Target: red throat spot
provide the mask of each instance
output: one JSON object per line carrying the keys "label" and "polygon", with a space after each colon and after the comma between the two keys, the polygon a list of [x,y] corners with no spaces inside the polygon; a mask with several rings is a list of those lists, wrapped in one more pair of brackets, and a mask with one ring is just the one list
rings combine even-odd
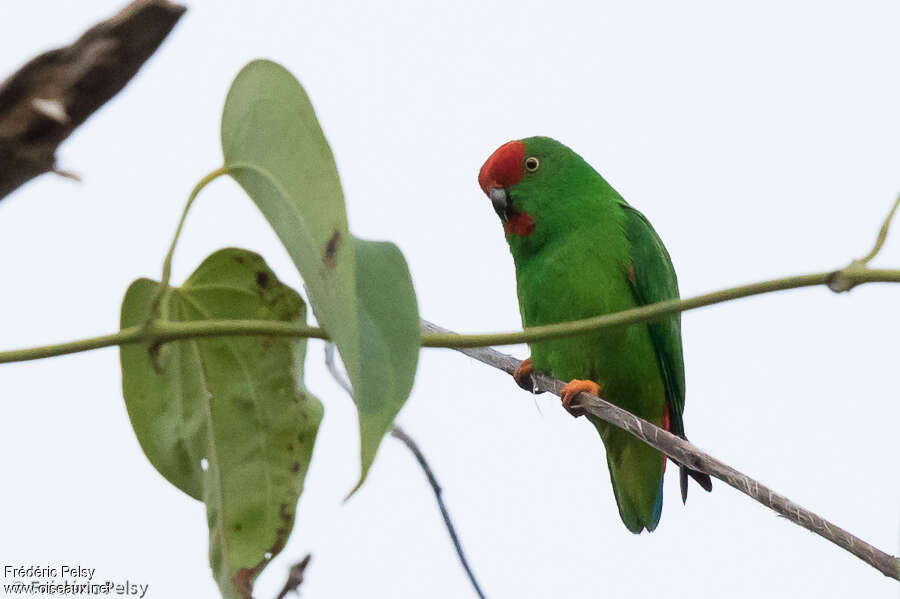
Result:
{"label": "red throat spot", "polygon": [[480,169],[478,179],[479,184],[485,194],[489,194],[490,188],[508,188],[520,181],[523,175],[524,144],[520,141],[510,141],[498,148],[487,160]]}
{"label": "red throat spot", "polygon": [[525,212],[515,212],[511,218],[504,224],[504,229],[507,234],[511,233],[523,237],[527,236],[532,233],[534,227],[534,223],[530,216]]}

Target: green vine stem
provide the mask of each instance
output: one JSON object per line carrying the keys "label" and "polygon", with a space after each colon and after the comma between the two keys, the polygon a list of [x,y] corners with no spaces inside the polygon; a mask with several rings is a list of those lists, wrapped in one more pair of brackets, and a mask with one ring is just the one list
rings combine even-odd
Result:
{"label": "green vine stem", "polygon": [[[644,323],[671,313],[682,312],[751,296],[792,289],[823,285],[837,293],[848,291],[857,285],[876,282],[900,283],[900,270],[871,269],[866,266],[882,249],[892,219],[900,204],[899,194],[882,224],[872,250],[863,258],[854,260],[843,269],[776,279],[729,288],[682,300],[670,300],[619,312],[580,320],[531,328],[517,332],[465,335],[450,333],[427,333],[422,336],[421,346],[458,349],[534,342],[588,333],[607,328]],[[267,321],[239,320],[176,322],[159,320],[154,317],[170,278],[172,257],[189,210],[198,193],[210,182],[228,172],[224,166],[207,174],[196,184],[189,197],[164,262],[162,279],[158,294],[154,300],[152,316],[143,326],[130,327],[113,334],[58,344],[0,352],[0,363],[20,362],[82,352],[105,347],[134,343],[150,343],[152,349],[166,342],[199,337],[269,335],[329,339],[322,328]]]}
{"label": "green vine stem", "polygon": [[[825,285],[835,292],[846,291],[858,285],[876,282],[900,283],[900,270],[870,269],[855,262],[844,269],[771,280],[726,289],[682,300],[672,300],[587,319],[532,328],[517,332],[465,335],[442,333],[423,334],[422,347],[464,348],[532,342],[594,332],[602,329],[643,323],[667,314],[686,311],[741,298],[778,291],[812,286]],[[226,336],[261,336],[268,335],[328,339],[326,332],[322,328],[255,320],[217,320],[189,322],[174,322],[155,320],[143,326],[130,327],[113,334],[53,345],[0,352],[0,363],[19,362],[87,351],[112,346],[134,343],[147,343],[158,344],[190,338]]]}
{"label": "green vine stem", "polygon": [[171,274],[171,267],[174,253],[190,209],[200,191],[216,178],[227,174],[227,169],[223,166],[212,171],[201,178],[193,188],[187,200],[168,251],[164,259],[162,273],[159,287],[151,303],[151,321],[159,316],[159,305],[169,285]]}
{"label": "green vine stem", "polygon": [[890,224],[900,204],[900,195],[898,195],[888,214],[884,220],[877,236],[876,241],[871,251],[864,257],[853,262],[853,264],[859,264],[865,266],[879,253],[886,239]]}
{"label": "green vine stem", "polygon": [[579,335],[611,327],[631,325],[650,321],[668,314],[686,311],[751,296],[792,289],[822,285],[827,285],[832,291],[839,292],[847,291],[860,284],[874,282],[900,282],[900,270],[877,270],[852,265],[842,270],[802,275],[771,280],[725,289],[682,300],[669,300],[614,313],[569,322],[533,327],[517,332],[466,335],[448,334],[430,334],[423,336],[423,347],[437,347],[460,348],[527,343]]}

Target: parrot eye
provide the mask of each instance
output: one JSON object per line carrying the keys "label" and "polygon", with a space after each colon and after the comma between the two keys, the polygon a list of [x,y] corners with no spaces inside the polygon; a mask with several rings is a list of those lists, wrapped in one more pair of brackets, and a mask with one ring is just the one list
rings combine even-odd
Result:
{"label": "parrot eye", "polygon": [[537,157],[527,157],[524,163],[525,169],[529,172],[534,172],[538,170],[540,163]]}

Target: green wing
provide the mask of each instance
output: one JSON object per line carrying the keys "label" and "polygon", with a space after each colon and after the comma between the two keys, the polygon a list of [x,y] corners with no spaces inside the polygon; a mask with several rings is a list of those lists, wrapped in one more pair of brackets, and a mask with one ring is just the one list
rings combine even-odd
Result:
{"label": "green wing", "polygon": [[[641,213],[623,202],[626,236],[630,244],[630,268],[627,274],[637,305],[645,305],[679,297],[676,274],[669,255],[654,229]],[[666,396],[670,419],[670,432],[684,438],[683,416],[685,392],[685,379],[681,335],[680,314],[676,313],[662,318],[647,325],[651,337],[660,371],[664,381]]]}

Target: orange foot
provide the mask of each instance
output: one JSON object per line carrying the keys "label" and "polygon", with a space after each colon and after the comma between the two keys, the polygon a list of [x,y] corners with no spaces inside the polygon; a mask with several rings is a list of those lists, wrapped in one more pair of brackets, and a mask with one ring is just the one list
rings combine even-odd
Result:
{"label": "orange foot", "polygon": [[534,387],[532,377],[531,377],[533,370],[530,357],[521,362],[513,374],[513,377],[518,385],[522,388],[530,392],[534,393]]}
{"label": "orange foot", "polygon": [[584,408],[578,405],[572,406],[572,402],[579,393],[584,392],[600,397],[602,392],[602,387],[594,381],[575,379],[571,379],[563,388],[561,392],[562,406],[574,417],[578,417],[585,414]]}

